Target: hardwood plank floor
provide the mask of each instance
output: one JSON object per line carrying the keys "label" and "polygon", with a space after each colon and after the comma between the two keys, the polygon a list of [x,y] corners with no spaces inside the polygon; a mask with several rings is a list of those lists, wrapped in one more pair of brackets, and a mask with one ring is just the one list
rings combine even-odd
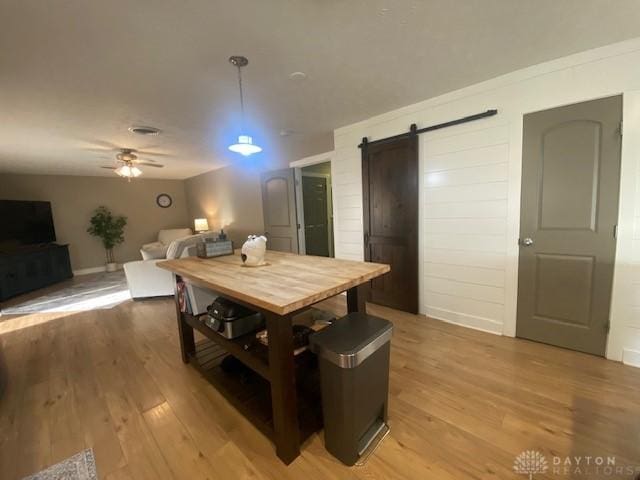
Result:
{"label": "hardwood plank floor", "polygon": [[[180,361],[173,302],[169,299],[126,302],[112,309],[66,314],[44,314],[0,317],[0,337],[9,372],[9,386],[0,401],[0,479],[15,480],[57,462],[88,446],[94,448],[100,479],[209,479],[246,478],[279,480],[296,479],[458,479],[523,478],[512,471],[515,456],[525,450],[538,450],[548,456],[615,456],[617,465],[640,466],[640,370],[595,357],[518,339],[499,337],[372,305],[369,312],[394,321],[390,381],[390,434],[364,467],[345,468],[325,451],[319,434],[303,445],[301,456],[287,468],[276,458],[273,446],[194,370]],[[327,301],[322,306],[341,315],[345,310],[343,297]],[[607,478],[632,478],[627,471]],[[534,478],[562,478],[549,473]],[[576,478],[606,478],[596,474]]]}

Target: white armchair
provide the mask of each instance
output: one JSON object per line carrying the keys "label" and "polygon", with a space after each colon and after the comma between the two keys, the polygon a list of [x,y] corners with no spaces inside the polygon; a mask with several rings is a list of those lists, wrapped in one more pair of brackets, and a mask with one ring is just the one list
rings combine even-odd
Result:
{"label": "white armchair", "polygon": [[171,243],[175,240],[185,238],[193,234],[191,228],[183,228],[181,229],[174,229],[160,230],[158,234],[158,238],[156,242],[145,244],[141,247],[140,251],[143,260],[162,259],[166,258],[167,251]]}
{"label": "white armchair", "polygon": [[[145,260],[129,262],[124,264],[124,270],[132,299],[174,295],[173,273],[155,266],[157,262],[167,259],[181,258],[195,254],[195,245],[209,237],[215,237],[217,233],[207,233],[192,235],[190,229],[182,229],[181,232],[188,231],[188,235],[173,239],[167,246],[164,257],[158,258],[149,257]],[[162,231],[159,235],[159,241],[153,243],[162,243],[172,237],[161,233],[169,231]],[[144,246],[140,253],[144,255]]]}

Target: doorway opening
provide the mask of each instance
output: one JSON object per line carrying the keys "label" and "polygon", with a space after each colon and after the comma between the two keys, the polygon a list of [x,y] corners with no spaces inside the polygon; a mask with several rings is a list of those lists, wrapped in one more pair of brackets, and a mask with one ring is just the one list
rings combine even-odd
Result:
{"label": "doorway opening", "polygon": [[298,207],[298,237],[301,254],[329,257],[334,257],[334,239],[331,176],[331,161],[324,162],[295,169],[296,177],[296,196]]}

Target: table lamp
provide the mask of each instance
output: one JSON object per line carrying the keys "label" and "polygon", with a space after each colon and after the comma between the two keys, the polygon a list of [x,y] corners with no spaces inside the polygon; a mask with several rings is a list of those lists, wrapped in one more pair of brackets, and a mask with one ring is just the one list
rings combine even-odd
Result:
{"label": "table lamp", "polygon": [[194,225],[195,231],[200,233],[205,232],[209,230],[208,221],[206,218],[198,218],[194,220]]}

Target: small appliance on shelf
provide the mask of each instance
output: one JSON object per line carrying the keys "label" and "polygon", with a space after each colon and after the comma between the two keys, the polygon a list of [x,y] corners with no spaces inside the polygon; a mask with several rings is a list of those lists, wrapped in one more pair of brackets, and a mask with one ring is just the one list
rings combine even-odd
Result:
{"label": "small appliance on shelf", "polygon": [[222,229],[217,238],[205,238],[203,241],[196,244],[196,248],[197,256],[201,258],[209,258],[227,255],[232,255],[234,251],[233,248],[233,242],[227,238],[227,236]]}
{"label": "small appliance on shelf", "polygon": [[208,309],[208,313],[204,318],[204,323],[210,328],[226,338],[233,339],[263,328],[265,323],[264,315],[249,309],[232,301],[222,297],[218,297]]}

